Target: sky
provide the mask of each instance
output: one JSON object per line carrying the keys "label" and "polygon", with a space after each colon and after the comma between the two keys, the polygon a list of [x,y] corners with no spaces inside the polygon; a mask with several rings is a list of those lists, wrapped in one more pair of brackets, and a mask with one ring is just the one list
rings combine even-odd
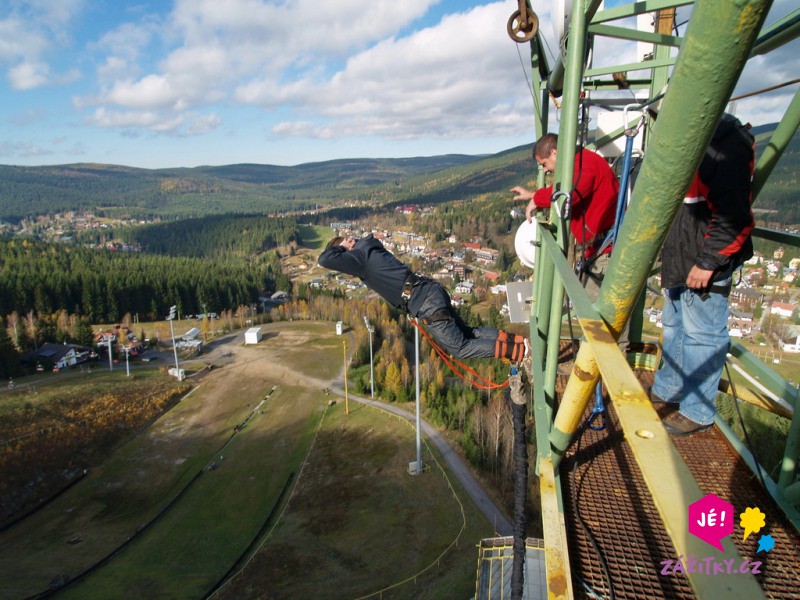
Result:
{"label": "sky", "polygon": [[[0,164],[29,165],[104,163],[150,168],[251,163],[290,165],[342,158],[371,158],[494,153],[534,141],[538,133],[533,130],[528,45],[512,42],[505,27],[517,1],[433,0],[0,0]],[[800,46],[796,40],[768,58],[756,57],[743,74],[735,94],[749,92],[793,79],[800,73]],[[777,121],[799,86],[795,85],[736,104],[737,114],[755,125]],[[558,51],[548,2],[533,1],[550,49]],[[635,45],[612,42],[594,54],[636,58]],[[796,0],[776,0],[766,24],[794,10]]]}

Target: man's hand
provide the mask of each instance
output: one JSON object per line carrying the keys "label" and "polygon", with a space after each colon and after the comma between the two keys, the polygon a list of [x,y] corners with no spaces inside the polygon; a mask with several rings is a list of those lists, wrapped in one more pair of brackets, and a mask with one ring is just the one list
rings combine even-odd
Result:
{"label": "man's hand", "polygon": [[532,200],[534,193],[531,191],[521,186],[516,186],[509,191],[515,194],[514,200]]}
{"label": "man's hand", "polygon": [[525,216],[527,221],[531,223],[532,216],[537,207],[536,208],[533,198],[535,193],[521,186],[516,186],[509,191],[515,194],[513,200],[525,200],[529,201],[525,209]]}
{"label": "man's hand", "polygon": [[348,237],[350,238],[345,238],[341,243],[340,245],[348,250],[348,251],[353,249],[355,247],[356,243],[356,239],[352,237]]}
{"label": "man's hand", "polygon": [[687,287],[691,289],[703,289],[708,287],[712,276],[714,272],[713,270],[709,270],[703,269],[696,265],[694,265],[687,276],[686,283]]}

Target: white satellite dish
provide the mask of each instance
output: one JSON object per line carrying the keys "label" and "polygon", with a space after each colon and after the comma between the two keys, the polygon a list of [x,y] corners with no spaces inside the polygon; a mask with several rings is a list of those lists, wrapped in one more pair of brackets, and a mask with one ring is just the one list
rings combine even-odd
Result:
{"label": "white satellite dish", "polygon": [[515,237],[515,251],[522,264],[530,268],[534,268],[536,259],[537,246],[535,244],[538,238],[538,228],[536,222],[524,220],[518,228]]}
{"label": "white satellite dish", "polygon": [[573,0],[554,0],[552,8],[552,21],[555,35],[560,47],[563,47],[563,40],[569,28],[573,6]]}

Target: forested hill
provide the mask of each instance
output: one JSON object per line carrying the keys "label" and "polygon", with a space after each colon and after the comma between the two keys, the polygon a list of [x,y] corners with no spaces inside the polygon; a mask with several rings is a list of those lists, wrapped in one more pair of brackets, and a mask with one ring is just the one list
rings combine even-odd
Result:
{"label": "forested hill", "polygon": [[[151,170],[109,165],[91,164],[33,167],[0,166],[0,219],[14,222],[26,217],[72,210],[90,210],[99,216],[174,219],[224,214],[267,214],[354,205],[376,207],[408,203],[434,204],[489,195],[507,197],[509,188],[517,184],[530,184],[535,176],[530,144],[487,156],[451,155],[395,159],[346,159],[289,166],[251,164]],[[796,133],[757,200],[755,208],[770,211],[762,217],[764,221],[795,225],[800,223],[800,204],[797,200],[797,183],[800,166],[800,136]],[[757,157],[764,150],[775,124],[755,128]]]}
{"label": "forested hill", "polygon": [[286,167],[270,165],[244,164],[211,167],[147,170],[114,165],[84,164],[34,167],[0,166],[0,219],[14,221],[33,215],[87,209],[109,216],[152,217],[195,217],[223,213],[260,214],[314,208],[318,205],[333,205],[360,200],[369,201],[375,190],[387,187],[401,189],[405,180],[469,164],[480,164],[484,157],[463,155],[446,155],[433,157],[390,159],[345,159]]}

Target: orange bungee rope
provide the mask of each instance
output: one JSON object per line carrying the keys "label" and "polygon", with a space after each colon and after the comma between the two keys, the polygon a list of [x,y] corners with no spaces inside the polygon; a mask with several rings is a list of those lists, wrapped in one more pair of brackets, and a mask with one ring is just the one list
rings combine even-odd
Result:
{"label": "orange bungee rope", "polygon": [[[499,389],[509,386],[508,379],[500,384],[484,378],[471,368],[458,360],[449,356],[431,337],[419,324],[417,319],[410,318],[411,321],[451,370],[466,382],[470,384],[485,390]],[[460,371],[453,363],[474,377],[474,379],[469,378],[464,372]]]}

